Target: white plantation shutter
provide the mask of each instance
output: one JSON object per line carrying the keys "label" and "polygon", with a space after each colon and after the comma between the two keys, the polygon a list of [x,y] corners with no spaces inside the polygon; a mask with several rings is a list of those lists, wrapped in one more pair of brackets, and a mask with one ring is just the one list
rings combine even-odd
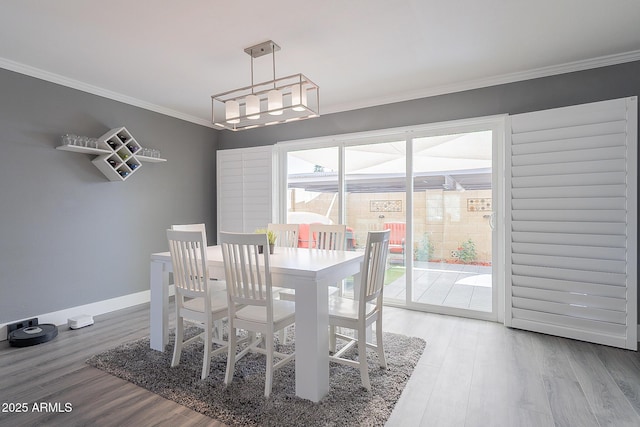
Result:
{"label": "white plantation shutter", "polygon": [[266,228],[268,223],[272,221],[272,210],[274,205],[273,184],[274,156],[272,146],[251,148],[226,150],[217,150],[217,217],[218,231],[237,232],[252,232],[259,228]]}
{"label": "white plantation shutter", "polygon": [[507,145],[507,209],[506,216],[508,251],[507,258],[505,324],[513,327],[631,349],[637,349],[637,98],[635,97],[511,116],[511,141]]}

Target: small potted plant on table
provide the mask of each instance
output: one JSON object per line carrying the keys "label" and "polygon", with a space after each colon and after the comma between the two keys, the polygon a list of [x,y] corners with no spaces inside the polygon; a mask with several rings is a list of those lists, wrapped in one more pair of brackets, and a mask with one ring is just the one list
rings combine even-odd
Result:
{"label": "small potted plant on table", "polygon": [[[256,228],[255,233],[260,234],[266,234],[269,245],[269,253],[272,254],[274,253],[274,248],[277,237],[276,233],[274,231],[262,228],[261,229],[257,229]],[[263,250],[262,246],[258,246],[259,253],[263,253]]]}

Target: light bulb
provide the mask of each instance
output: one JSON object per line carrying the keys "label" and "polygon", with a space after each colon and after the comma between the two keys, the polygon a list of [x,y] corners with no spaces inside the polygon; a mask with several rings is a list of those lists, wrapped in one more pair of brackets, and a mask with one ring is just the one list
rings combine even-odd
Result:
{"label": "light bulb", "polygon": [[225,112],[226,122],[234,124],[240,122],[239,118],[240,112],[239,102],[234,100],[230,100],[225,102]]}
{"label": "light bulb", "polygon": [[247,95],[245,99],[246,103],[246,112],[247,118],[252,120],[260,118],[260,101],[258,96],[251,94],[252,95]]}
{"label": "light bulb", "polygon": [[[270,115],[280,115],[284,112],[282,110],[283,104],[283,97],[282,92],[276,89],[274,89],[268,92],[268,109]],[[277,111],[271,111],[275,109]]]}

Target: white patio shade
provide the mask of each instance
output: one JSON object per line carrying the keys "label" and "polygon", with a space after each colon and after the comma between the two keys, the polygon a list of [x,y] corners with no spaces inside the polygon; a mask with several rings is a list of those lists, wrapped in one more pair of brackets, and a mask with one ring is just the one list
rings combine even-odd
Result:
{"label": "white patio shade", "polygon": [[[465,179],[471,188],[490,188],[491,182],[492,152],[492,131],[479,132],[418,138],[414,138],[413,171],[416,189],[431,188],[440,188],[453,180],[464,185]],[[348,191],[363,192],[383,190],[388,191],[403,191],[404,186],[406,145],[405,141],[392,141],[387,143],[354,145],[346,147],[345,170]],[[311,191],[337,191],[338,152],[335,147],[289,152],[289,187],[305,188]]]}

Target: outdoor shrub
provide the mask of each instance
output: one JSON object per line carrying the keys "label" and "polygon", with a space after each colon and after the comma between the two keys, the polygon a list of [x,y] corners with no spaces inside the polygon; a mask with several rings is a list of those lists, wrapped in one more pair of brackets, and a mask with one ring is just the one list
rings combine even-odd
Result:
{"label": "outdoor shrub", "polygon": [[415,250],[415,261],[428,261],[433,258],[434,248],[433,243],[431,242],[427,233],[424,233],[422,238],[418,244],[417,248]]}
{"label": "outdoor shrub", "polygon": [[475,261],[477,258],[476,246],[472,239],[468,239],[468,240],[464,242],[458,247],[458,251],[459,259],[464,263],[469,263]]}

